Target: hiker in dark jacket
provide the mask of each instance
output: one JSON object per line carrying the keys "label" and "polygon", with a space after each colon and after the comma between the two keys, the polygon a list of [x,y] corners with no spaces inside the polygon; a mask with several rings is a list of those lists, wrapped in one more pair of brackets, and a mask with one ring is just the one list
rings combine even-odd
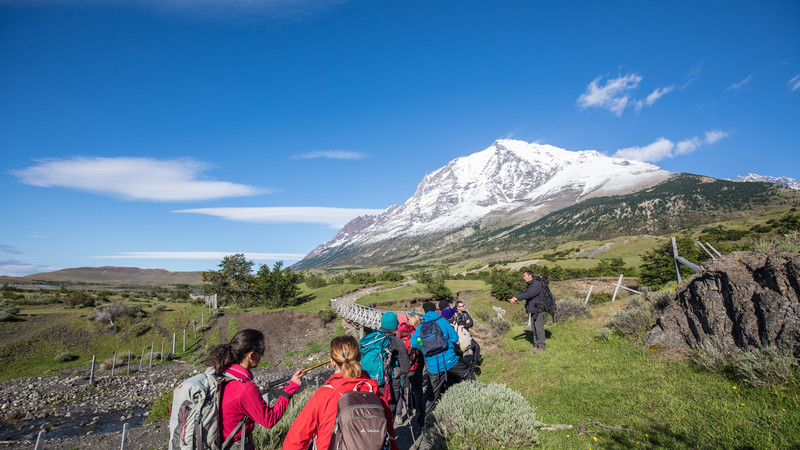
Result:
{"label": "hiker in dark jacket", "polygon": [[[455,312],[453,316],[453,322],[458,326],[462,326],[469,331],[470,328],[474,326],[474,322],[470,315],[467,311],[464,302],[459,300],[455,304]],[[480,346],[472,337],[469,348],[472,353],[472,366],[481,365]]]}
{"label": "hiker in dark jacket", "polygon": [[390,353],[390,357],[385,361],[390,372],[391,378],[391,385],[384,386],[384,389],[391,388],[391,398],[388,402],[393,418],[397,410],[398,401],[401,399],[403,390],[403,380],[406,379],[410,369],[410,363],[407,351],[403,342],[396,337],[396,331],[398,327],[398,319],[396,313],[392,312],[383,313],[381,320],[381,331],[391,340],[387,349]]}
{"label": "hiker in dark jacket", "polygon": [[[425,312],[423,319],[423,324],[429,322],[436,322],[443,334],[448,346],[446,350],[434,355],[425,355],[425,363],[428,371],[429,385],[426,397],[425,418],[430,415],[444,390],[449,386],[463,380],[475,380],[473,369],[455,354],[454,346],[458,341],[458,335],[448,321],[436,311],[436,307],[432,302],[427,302],[422,305]],[[419,325],[411,337],[412,347],[424,353],[421,336],[423,325]]]}
{"label": "hiker in dark jacket", "polygon": [[541,281],[534,279],[534,275],[532,271],[528,270],[523,273],[523,279],[527,284],[525,290],[508,300],[513,304],[520,300],[526,300],[525,310],[529,315],[529,322],[533,335],[533,340],[534,348],[529,351],[536,353],[545,353],[545,340],[544,321],[545,301],[543,293],[543,289]]}

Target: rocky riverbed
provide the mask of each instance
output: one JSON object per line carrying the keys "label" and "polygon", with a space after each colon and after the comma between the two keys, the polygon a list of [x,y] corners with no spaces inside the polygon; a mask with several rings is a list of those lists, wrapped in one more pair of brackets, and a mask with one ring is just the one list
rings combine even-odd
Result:
{"label": "rocky riverbed", "polygon": [[[0,448],[32,449],[41,431],[45,449],[61,450],[80,449],[120,449],[123,426],[128,423],[127,449],[166,449],[168,429],[165,419],[156,423],[145,423],[145,419],[150,413],[150,406],[165,392],[171,392],[179,382],[203,368],[181,363],[168,363],[146,368],[127,375],[125,367],[117,369],[115,376],[105,375],[95,377],[91,386],[87,369],[78,369],[76,373],[58,376],[16,379],[0,383]],[[254,374],[258,385],[263,386],[286,375],[286,370],[257,370]],[[310,385],[317,383],[326,375],[310,373],[305,380]]]}

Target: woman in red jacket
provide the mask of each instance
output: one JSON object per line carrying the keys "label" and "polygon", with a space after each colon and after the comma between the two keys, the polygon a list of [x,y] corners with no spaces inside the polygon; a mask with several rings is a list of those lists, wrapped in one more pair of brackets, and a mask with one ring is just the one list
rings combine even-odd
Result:
{"label": "woman in red jacket", "polygon": [[[244,417],[248,418],[245,423],[246,448],[253,449],[252,433],[256,422],[266,428],[270,428],[279,421],[285,411],[292,396],[300,387],[302,374],[300,369],[294,374],[275,405],[271,408],[262,397],[250,370],[258,366],[264,352],[264,335],[259,330],[246,329],[237,333],[228,344],[222,344],[214,348],[208,357],[208,363],[214,367],[218,376],[226,375],[233,378],[224,385],[222,393],[221,410],[222,440],[226,439],[237,427]],[[239,448],[242,430],[237,430],[229,448]]]}
{"label": "woman in red jacket", "polygon": [[[352,390],[359,384],[359,390],[367,390],[367,383],[373,392],[378,393],[378,384],[366,372],[361,370],[359,345],[353,336],[342,336],[334,338],[331,342],[331,364],[336,372],[326,381],[325,385],[330,385],[333,389],[323,387],[318,389],[310,398],[306,405],[296,418],[288,432],[283,444],[283,450],[306,450],[312,440],[316,439],[315,448],[320,450],[329,448],[332,432],[335,424],[337,412],[337,404],[340,397],[340,393]],[[392,416],[386,400],[382,399],[392,450],[398,450],[395,440]]]}

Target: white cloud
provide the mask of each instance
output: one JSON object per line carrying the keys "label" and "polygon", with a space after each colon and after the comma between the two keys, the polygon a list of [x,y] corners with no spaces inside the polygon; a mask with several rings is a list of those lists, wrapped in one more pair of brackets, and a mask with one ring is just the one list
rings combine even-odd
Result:
{"label": "white cloud", "polygon": [[705,133],[705,143],[710,145],[715,143],[729,135],[729,133],[724,131],[718,130],[713,130]]}
{"label": "white cloud", "polygon": [[247,259],[260,261],[287,260],[301,260],[306,254],[296,253],[265,253],[253,252],[231,251],[227,252],[207,251],[186,251],[184,252],[119,252],[113,255],[101,256],[91,256],[88,258],[105,259],[154,259],[177,260],[221,260],[227,256],[242,253]]}
{"label": "white cloud", "polygon": [[682,140],[675,144],[671,141],[663,137],[648,145],[641,147],[636,146],[620,149],[613,155],[614,157],[647,162],[655,162],[672,157],[691,153],[702,147],[714,144],[729,135],[729,133],[721,130],[713,130],[705,133],[704,138],[696,136]]}
{"label": "white cloud", "polygon": [[796,75],[796,76],[789,80],[787,84],[789,85],[790,89],[791,92],[795,92],[793,91],[800,89],[800,75]]}
{"label": "white cloud", "polygon": [[644,147],[637,147],[637,146],[620,149],[613,155],[615,157],[640,161],[655,162],[670,157],[675,146],[673,142],[663,137]]}
{"label": "white cloud", "polygon": [[676,144],[675,151],[675,155],[687,154],[693,152],[702,145],[703,141],[699,137],[695,136],[695,137],[681,141]]}
{"label": "white cloud", "polygon": [[753,79],[753,75],[748,75],[746,78],[738,82],[733,84],[726,89],[726,90],[730,91],[731,90],[739,90],[741,89]]}
{"label": "white cloud", "polygon": [[587,86],[586,92],[578,98],[578,104],[582,109],[595,108],[599,108],[606,109],[618,116],[621,116],[630,99],[629,92],[637,87],[642,78],[639,74],[632,73],[624,76],[608,80],[602,88],[598,83],[602,77],[598,77]]}
{"label": "white cloud", "polygon": [[646,106],[651,106],[659,99],[664,95],[670,92],[675,89],[675,85],[671,85],[669,86],[655,89],[651,94],[646,97],[645,102]]}
{"label": "white cloud", "polygon": [[327,225],[333,228],[340,228],[355,217],[366,215],[375,215],[384,212],[384,210],[372,209],[357,209],[322,207],[219,207],[217,208],[204,208],[177,210],[172,212],[179,213],[190,213],[211,215],[234,221],[261,223],[314,223]]}
{"label": "white cloud", "polygon": [[171,160],[159,160],[147,158],[119,157],[115,158],[93,157],[76,157],[71,159],[57,159],[40,161],[37,165],[11,173],[27,184],[42,187],[63,187],[105,195],[117,196],[129,200],[160,201],[178,201],[212,199],[231,197],[248,196],[269,192],[267,189],[221,181],[214,181],[201,179],[202,172],[210,168],[207,164],[189,159]]}
{"label": "white cloud", "polygon": [[354,160],[366,158],[366,154],[358,152],[346,151],[316,151],[294,156],[293,159],[309,159],[326,158],[333,159]]}
{"label": "white cloud", "polygon": [[26,263],[26,262],[13,259],[0,258],[0,276],[20,277],[38,273],[55,271],[61,269],[56,267],[46,266],[42,266]]}

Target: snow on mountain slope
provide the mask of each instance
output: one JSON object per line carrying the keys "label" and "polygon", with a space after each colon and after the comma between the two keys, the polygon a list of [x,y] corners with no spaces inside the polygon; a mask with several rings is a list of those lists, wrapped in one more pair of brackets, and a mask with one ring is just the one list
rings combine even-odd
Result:
{"label": "snow on mountain slope", "polygon": [[535,211],[552,211],[593,196],[627,192],[655,184],[668,178],[670,173],[650,164],[609,157],[595,151],[570,151],[552,146],[513,140],[499,140],[487,149],[467,156],[457,158],[424,177],[413,196],[400,206],[392,206],[380,215],[354,219],[331,241],[318,247],[309,257],[334,246],[371,243],[401,236],[411,236],[448,230],[481,220],[489,214],[496,218],[515,217],[523,221],[525,215]]}
{"label": "snow on mountain slope", "polygon": [[739,176],[733,181],[738,182],[763,182],[775,184],[797,190],[800,190],[800,182],[788,177],[776,177],[766,176],[749,173],[746,177]]}

